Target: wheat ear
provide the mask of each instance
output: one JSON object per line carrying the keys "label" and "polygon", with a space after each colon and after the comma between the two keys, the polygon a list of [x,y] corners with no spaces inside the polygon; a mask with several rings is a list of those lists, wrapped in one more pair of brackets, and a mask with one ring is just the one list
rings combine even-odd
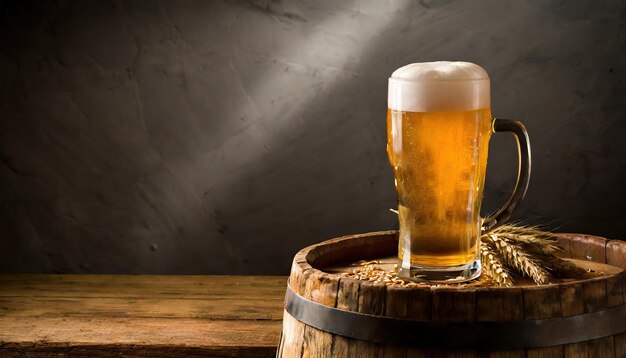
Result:
{"label": "wheat ear", "polygon": [[527,253],[520,244],[516,243],[512,240],[502,237],[496,234],[491,234],[487,237],[494,245],[497,250],[502,256],[505,262],[509,265],[515,268],[532,279],[538,284],[545,284],[549,282],[550,275],[546,269],[541,266],[540,262]]}
{"label": "wheat ear", "polygon": [[489,243],[485,242],[480,242],[480,253],[483,272],[487,274],[495,283],[501,286],[513,286],[513,281],[511,275],[504,265],[500,257]]}
{"label": "wheat ear", "polygon": [[562,250],[554,234],[550,232],[543,231],[534,226],[516,226],[508,224],[510,225],[504,225],[491,231],[489,234],[496,235],[524,245],[524,249],[546,255],[554,255]]}

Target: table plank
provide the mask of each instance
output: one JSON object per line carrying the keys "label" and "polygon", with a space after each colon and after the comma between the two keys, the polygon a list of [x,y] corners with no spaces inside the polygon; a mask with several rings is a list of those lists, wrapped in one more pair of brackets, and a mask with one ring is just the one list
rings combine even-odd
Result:
{"label": "table plank", "polygon": [[285,291],[287,280],[287,276],[225,276],[179,275],[156,276],[144,275],[71,275],[59,274],[55,275],[29,274],[17,274],[15,275],[0,275],[0,296],[27,295],[66,297],[122,297],[126,296],[137,297],[145,296],[154,297],[155,293],[161,298],[170,297],[201,298],[223,296],[244,298],[249,297],[263,297],[280,293],[281,299]]}
{"label": "table plank", "polygon": [[56,356],[60,354],[99,356],[118,354],[129,356],[217,356],[272,357],[275,351],[282,323],[283,298],[287,277],[267,276],[147,276],[109,275],[0,275],[0,356]]}

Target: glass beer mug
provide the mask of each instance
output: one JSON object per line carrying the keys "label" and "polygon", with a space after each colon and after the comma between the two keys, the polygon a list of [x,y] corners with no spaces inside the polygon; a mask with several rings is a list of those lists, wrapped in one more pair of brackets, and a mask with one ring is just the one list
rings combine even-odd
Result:
{"label": "glass beer mug", "polygon": [[[398,275],[405,279],[431,281],[460,282],[478,277],[481,272],[479,249],[481,234],[505,222],[525,194],[530,176],[530,148],[527,132],[519,121],[492,118],[490,107],[490,81],[486,71],[477,65],[465,62],[431,62],[410,64],[395,71],[389,80],[387,124],[388,128],[387,152],[394,172],[397,196],[399,222]],[[513,194],[500,210],[483,219],[480,214],[486,171],[489,140],[493,132],[512,132],[516,137],[519,158],[518,177]]]}

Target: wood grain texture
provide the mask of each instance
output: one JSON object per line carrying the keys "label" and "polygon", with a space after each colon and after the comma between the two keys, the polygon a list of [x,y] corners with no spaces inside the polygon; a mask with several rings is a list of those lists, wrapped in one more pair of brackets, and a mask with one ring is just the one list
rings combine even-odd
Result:
{"label": "wood grain texture", "polygon": [[[304,344],[305,325],[295,319],[286,312],[284,313],[285,319],[283,326],[283,333],[281,349],[281,355],[284,357],[301,357]],[[298,294],[303,295],[305,291],[306,282],[312,270],[300,270],[301,265],[306,265],[306,258],[299,252],[294,258],[289,280],[289,284],[292,290]]]}
{"label": "wood grain texture", "polygon": [[[429,287],[413,287],[415,288],[403,289],[408,291],[407,314],[407,318],[427,321],[432,319],[433,311],[433,298],[431,290]],[[412,346],[408,347],[406,352],[407,358],[417,358],[430,357],[433,353],[431,350],[419,347]]]}
{"label": "wood grain texture", "polygon": [[[368,282],[364,282],[360,286],[358,305],[358,312],[361,313],[375,315],[384,315],[385,311],[385,307],[386,285],[382,284],[376,284]],[[370,342],[358,340],[355,345],[356,357],[378,357],[379,355],[384,353],[384,346]]]}
{"label": "wood grain texture", "polygon": [[622,241],[616,240],[612,240],[607,242],[606,247],[606,259],[608,264],[622,268],[626,268],[626,243]]}
{"label": "wood grain texture", "polygon": [[[626,303],[626,271],[621,274],[607,281],[607,295],[609,307],[615,307],[620,305]],[[616,357],[626,357],[626,332],[613,336],[614,349]]]}
{"label": "wood grain texture", "polygon": [[[547,286],[543,286],[524,288],[523,292],[524,310],[524,319],[531,320],[554,318],[561,316],[561,304],[560,289],[558,285],[551,285]],[[563,346],[557,346],[546,347],[527,349],[527,358],[559,357],[563,357]]]}
{"label": "wood grain texture", "polygon": [[[560,285],[561,313],[563,317],[568,317],[585,313],[583,297],[583,287],[581,283],[572,282],[564,285]],[[563,356],[568,358],[581,357],[587,357],[587,344],[584,342],[580,342],[564,345],[563,346]]]}
{"label": "wood grain texture", "polygon": [[603,263],[606,263],[606,246],[608,239],[596,236],[580,234],[559,234],[564,238],[569,239],[568,250],[569,256],[573,258]]}
{"label": "wood grain texture", "polygon": [[[585,313],[597,312],[608,308],[607,284],[606,280],[595,279],[590,282],[583,283],[583,296],[585,311]],[[591,357],[614,357],[614,347],[613,336],[590,340],[587,344],[588,346],[588,355]]]}
{"label": "wood grain texture", "polygon": [[[410,291],[401,287],[390,286],[386,288],[385,309],[385,316],[399,318],[406,318],[408,313],[409,295]],[[405,346],[387,344],[385,345],[381,345],[382,357],[387,358],[404,358],[407,354]]]}
{"label": "wood grain texture", "polygon": [[280,348],[281,356],[284,357],[301,357],[304,344],[304,337],[305,325],[291,316],[288,312],[284,311],[283,328]]}
{"label": "wood grain texture", "polygon": [[95,275],[0,275],[0,356],[54,356],[60,354],[84,356],[223,356],[272,357],[276,350],[281,324],[286,277],[248,276],[153,276]]}
{"label": "wood grain texture", "polygon": [[[332,307],[336,307],[338,285],[339,279],[334,275],[330,275],[324,274],[318,271],[316,271],[311,274],[306,282],[304,297],[318,303]],[[334,336],[330,333],[319,330],[305,325],[302,358],[315,357],[330,357],[332,353],[332,345]]]}
{"label": "wood grain texture", "polygon": [[[336,308],[344,310],[358,311],[358,304],[360,285],[361,282],[347,278],[341,278],[339,284],[338,289],[337,304]],[[335,336],[332,347],[332,357],[356,357],[356,352],[354,348],[355,344],[353,339],[341,336]]]}
{"label": "wood grain texture", "polygon": [[[517,321],[524,319],[524,303],[522,289],[516,288],[484,288],[476,290],[476,313],[477,321]],[[525,350],[519,350],[496,351],[488,352],[482,352],[481,357],[502,358],[526,358]]]}
{"label": "wood grain texture", "polygon": [[[458,322],[472,322],[476,321],[476,289],[461,289],[443,286],[441,287],[435,287],[431,289],[432,295],[432,321]],[[431,356],[436,357],[441,357],[468,358],[479,357],[478,352],[467,350],[457,350],[451,351],[444,348],[440,349],[432,350]]]}

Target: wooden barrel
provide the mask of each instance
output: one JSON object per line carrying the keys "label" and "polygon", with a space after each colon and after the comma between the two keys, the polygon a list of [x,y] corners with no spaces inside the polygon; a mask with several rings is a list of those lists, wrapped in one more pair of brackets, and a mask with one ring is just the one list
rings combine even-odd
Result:
{"label": "wooden barrel", "polygon": [[329,268],[360,260],[368,260],[397,255],[397,231],[389,231],[348,236],[327,241],[303,249],[294,258],[286,296],[282,335],[277,357],[428,357],[437,356],[482,357],[487,356],[510,357],[626,357],[626,273],[626,244],[620,241],[579,234],[558,234],[566,255],[603,273],[596,277],[561,282],[542,286],[523,284],[512,287],[477,287],[470,285],[453,286],[401,287],[343,277]]}

